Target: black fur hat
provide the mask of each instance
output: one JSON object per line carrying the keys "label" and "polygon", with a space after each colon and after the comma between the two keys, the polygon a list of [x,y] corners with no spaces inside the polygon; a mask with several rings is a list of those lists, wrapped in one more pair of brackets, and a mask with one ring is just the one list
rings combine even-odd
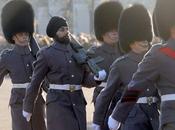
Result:
{"label": "black fur hat", "polygon": [[105,2],[100,5],[95,9],[94,18],[94,28],[96,37],[99,41],[103,41],[102,36],[104,34],[109,31],[113,29],[117,29],[118,25],[118,21],[119,21],[120,14],[123,8],[121,4],[119,2],[115,1],[107,1],[109,2]]}
{"label": "black fur hat", "polygon": [[55,16],[51,18],[47,26],[46,32],[48,36],[53,38],[60,27],[64,26],[68,26],[68,24],[65,18],[57,16]]}
{"label": "black fur hat", "polygon": [[174,26],[175,26],[175,0],[157,0],[157,1],[154,11],[154,16],[153,14],[154,18],[152,19],[155,19],[155,23],[157,27],[157,30],[154,31],[158,31],[159,37],[160,37],[165,40],[165,41],[169,39],[170,35],[170,28]]}
{"label": "black fur hat", "polygon": [[14,45],[14,41],[12,40],[12,36],[17,33],[20,32],[29,32],[32,36],[32,34],[34,30],[34,14],[32,6],[27,2],[23,0],[13,0],[9,2],[3,7],[1,15],[1,23],[3,32],[6,39],[9,43],[13,43]]}
{"label": "black fur hat", "polygon": [[146,40],[150,42],[151,42],[152,38],[152,29],[151,20],[148,12],[146,8],[142,5],[138,4],[135,4],[125,9],[121,14],[121,18],[119,22],[119,44],[121,48],[124,52],[126,52],[130,51],[130,49],[129,45],[135,41],[142,41]]}

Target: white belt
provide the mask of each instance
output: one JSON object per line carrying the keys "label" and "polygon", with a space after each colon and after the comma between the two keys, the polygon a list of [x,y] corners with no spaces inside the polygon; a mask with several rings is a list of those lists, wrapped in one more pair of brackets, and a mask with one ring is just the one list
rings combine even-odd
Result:
{"label": "white belt", "polygon": [[165,94],[167,95],[162,95],[161,97],[161,101],[166,101],[175,100],[175,94]]}
{"label": "white belt", "polygon": [[30,83],[25,83],[21,84],[14,84],[13,83],[12,88],[27,88]]}
{"label": "white belt", "polygon": [[141,103],[145,104],[146,103],[150,104],[155,103],[159,100],[158,99],[157,97],[140,97],[137,101],[137,103]]}
{"label": "white belt", "polygon": [[62,90],[68,90],[72,92],[77,90],[81,90],[81,85],[74,85],[66,84],[62,85],[56,84],[49,84],[49,89]]}
{"label": "white belt", "polygon": [[99,86],[99,87],[103,87],[103,88],[107,86],[107,82],[102,82]]}

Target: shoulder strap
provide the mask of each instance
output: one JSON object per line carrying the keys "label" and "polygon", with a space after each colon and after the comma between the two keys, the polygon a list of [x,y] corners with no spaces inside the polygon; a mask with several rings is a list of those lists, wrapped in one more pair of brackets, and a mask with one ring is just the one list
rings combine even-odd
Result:
{"label": "shoulder strap", "polygon": [[170,57],[175,59],[175,50],[172,49],[168,47],[162,47],[164,48],[160,48],[160,51],[165,54],[169,57]]}

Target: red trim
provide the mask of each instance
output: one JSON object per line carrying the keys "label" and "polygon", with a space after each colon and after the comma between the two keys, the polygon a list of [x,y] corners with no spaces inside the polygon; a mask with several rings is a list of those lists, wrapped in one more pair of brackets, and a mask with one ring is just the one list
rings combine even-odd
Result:
{"label": "red trim", "polygon": [[172,58],[175,58],[175,50],[172,49],[167,47],[162,47],[164,48],[160,48],[160,51],[167,55],[168,56]]}

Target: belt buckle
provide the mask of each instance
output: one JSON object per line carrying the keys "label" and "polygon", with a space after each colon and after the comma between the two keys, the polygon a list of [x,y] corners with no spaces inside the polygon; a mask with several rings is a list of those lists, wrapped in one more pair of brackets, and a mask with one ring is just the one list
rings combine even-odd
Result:
{"label": "belt buckle", "polygon": [[147,101],[148,105],[151,105],[153,102],[153,97],[147,97]]}
{"label": "belt buckle", "polygon": [[74,85],[70,85],[69,88],[70,92],[74,92],[75,90],[75,86]]}

